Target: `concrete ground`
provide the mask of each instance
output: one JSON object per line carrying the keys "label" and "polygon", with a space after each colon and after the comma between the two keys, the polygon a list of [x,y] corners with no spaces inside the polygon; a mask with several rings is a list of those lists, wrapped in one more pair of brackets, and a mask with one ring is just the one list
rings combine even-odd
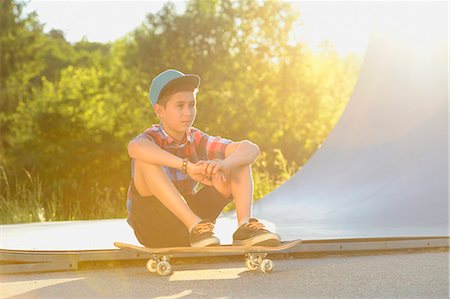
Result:
{"label": "concrete ground", "polygon": [[204,260],[174,260],[173,265],[175,272],[169,276],[161,277],[147,271],[143,260],[112,266],[107,264],[86,266],[82,269],[73,271],[5,275],[1,276],[0,289],[0,298],[226,298],[449,298],[449,249],[441,249],[422,252],[394,252],[390,253],[350,256],[339,256],[274,258],[274,272],[270,274],[249,271],[245,267],[243,261],[227,258]]}

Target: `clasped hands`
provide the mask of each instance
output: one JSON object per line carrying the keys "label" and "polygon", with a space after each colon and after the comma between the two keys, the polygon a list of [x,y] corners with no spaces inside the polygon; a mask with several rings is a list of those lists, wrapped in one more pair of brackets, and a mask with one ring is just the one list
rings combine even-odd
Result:
{"label": "clasped hands", "polygon": [[213,179],[219,180],[221,182],[226,182],[229,174],[230,168],[228,164],[223,160],[216,159],[212,160],[201,160],[194,163],[188,162],[187,168],[187,172],[190,177],[196,181],[206,185],[213,186]]}

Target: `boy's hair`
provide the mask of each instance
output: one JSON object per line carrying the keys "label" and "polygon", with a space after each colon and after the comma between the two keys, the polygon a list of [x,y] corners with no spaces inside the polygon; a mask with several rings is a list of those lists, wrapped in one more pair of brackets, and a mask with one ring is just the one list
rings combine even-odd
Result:
{"label": "boy's hair", "polygon": [[158,99],[157,103],[165,108],[166,108],[167,104],[169,100],[172,95],[178,92],[185,91],[192,91],[194,95],[195,98],[198,91],[198,89],[197,88],[193,90],[191,89],[193,88],[187,85],[176,85],[172,87],[170,87],[162,92]]}

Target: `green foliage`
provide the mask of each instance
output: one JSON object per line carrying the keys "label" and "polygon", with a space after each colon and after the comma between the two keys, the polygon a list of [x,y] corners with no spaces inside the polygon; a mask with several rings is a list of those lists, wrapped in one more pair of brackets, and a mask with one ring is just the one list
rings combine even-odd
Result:
{"label": "green foliage", "polygon": [[93,184],[98,183],[100,187],[110,186],[111,181],[123,180],[126,176],[123,172],[116,171],[127,161],[126,145],[117,141],[124,140],[124,132],[117,121],[125,115],[127,106],[111,83],[108,76],[101,70],[69,67],[62,71],[59,82],[53,83],[44,79],[42,88],[33,90],[31,100],[20,102],[11,121],[13,134],[15,142],[14,152],[9,155],[10,163],[39,173],[47,181],[58,180],[65,183],[69,186],[65,191],[80,203],[82,209],[89,213],[91,197],[80,198]]}
{"label": "green foliage", "polygon": [[23,18],[22,11],[24,4],[15,2],[11,0],[5,0],[0,2],[0,137],[0,164],[4,159],[4,152],[8,146],[8,139],[9,127],[7,123],[8,116],[14,112],[18,102],[26,97],[31,88],[32,82],[39,74],[44,67],[43,63],[38,57],[39,50],[39,45],[42,39],[40,33],[42,29],[40,24],[36,20],[37,17],[34,13]]}
{"label": "green foliage", "polygon": [[124,217],[126,192],[130,178],[130,160],[125,147],[131,138],[158,121],[153,112],[147,96],[152,78],[165,69],[172,68],[201,75],[202,80],[197,98],[198,110],[195,126],[213,135],[219,135],[236,141],[247,139],[259,145],[263,153],[253,165],[254,199],[259,199],[289,179],[315,152],[339,119],[353,88],[362,59],[355,56],[339,57],[331,44],[324,44],[320,54],[312,53],[306,44],[289,42],[289,34],[299,18],[287,2],[246,0],[188,1],[185,14],[177,14],[173,3],[167,2],[159,12],[148,15],[142,24],[123,38],[109,44],[93,43],[86,40],[71,44],[65,40],[63,32],[55,29],[45,34],[35,14],[23,16],[21,12],[24,4],[10,0],[0,1],[0,165],[3,169],[0,190],[0,215],[4,223],[30,221]]}

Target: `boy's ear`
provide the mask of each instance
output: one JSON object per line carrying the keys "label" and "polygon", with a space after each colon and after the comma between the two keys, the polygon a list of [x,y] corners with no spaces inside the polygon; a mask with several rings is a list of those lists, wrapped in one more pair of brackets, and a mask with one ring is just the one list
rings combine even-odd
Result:
{"label": "boy's ear", "polygon": [[156,103],[155,104],[153,108],[155,114],[159,119],[159,113],[160,115],[161,109],[164,108],[160,105]]}

